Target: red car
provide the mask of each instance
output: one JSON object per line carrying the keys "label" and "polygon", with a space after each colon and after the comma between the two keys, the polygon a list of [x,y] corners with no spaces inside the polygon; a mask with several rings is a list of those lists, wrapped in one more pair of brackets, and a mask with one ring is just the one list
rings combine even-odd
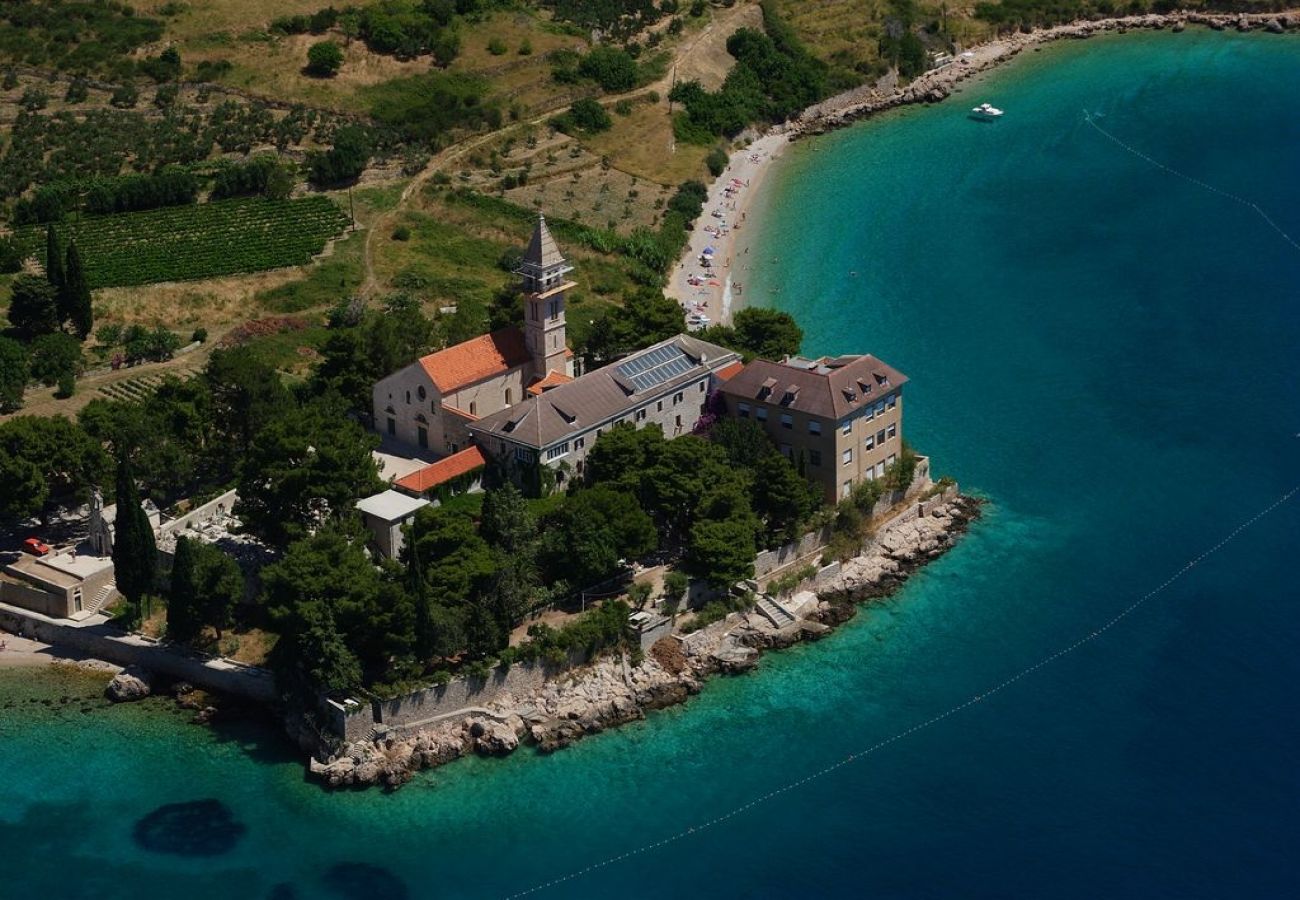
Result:
{"label": "red car", "polygon": [[51,553],[51,547],[44,543],[35,537],[26,539],[23,543],[22,549],[26,552],[36,556],[43,556]]}

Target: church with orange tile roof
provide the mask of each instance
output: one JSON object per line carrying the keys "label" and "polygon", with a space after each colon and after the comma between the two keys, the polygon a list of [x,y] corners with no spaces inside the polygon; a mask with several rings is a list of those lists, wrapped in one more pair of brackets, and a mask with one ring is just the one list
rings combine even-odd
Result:
{"label": "church with orange tile roof", "polygon": [[511,326],[466,341],[425,356],[373,385],[373,411],[375,426],[392,440],[442,455],[453,454],[470,445],[468,424],[517,404],[525,398],[574,379],[573,355],[566,345],[565,296],[574,284],[565,277],[573,270],[559,251],[543,217],[539,215],[529,246],[516,273],[521,276],[525,315],[523,328]]}

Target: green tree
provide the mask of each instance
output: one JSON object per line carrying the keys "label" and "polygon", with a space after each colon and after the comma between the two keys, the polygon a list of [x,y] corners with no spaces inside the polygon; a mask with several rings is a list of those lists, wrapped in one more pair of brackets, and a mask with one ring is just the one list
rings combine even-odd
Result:
{"label": "green tree", "polygon": [[737,312],[732,321],[738,346],[743,352],[767,359],[777,360],[799,352],[803,339],[803,332],[791,315],[782,311],[759,307],[747,307]]}
{"label": "green tree", "polygon": [[311,75],[319,77],[332,77],[338,73],[344,62],[343,50],[333,41],[326,40],[315,43],[309,48],[306,71]]}
{"label": "green tree", "polygon": [[528,610],[534,601],[539,583],[537,564],[538,546],[537,524],[523,496],[510,482],[486,493],[484,500],[478,533],[492,549],[495,559],[495,570],[486,593],[488,605],[501,631],[507,635]]}
{"label": "green tree", "polygon": [[167,627],[166,632],[168,639],[180,643],[191,643],[200,635],[202,627],[196,581],[193,542],[182,535],[177,541],[171,576],[167,612]]}
{"label": "green tree", "polygon": [[365,169],[373,151],[371,141],[364,128],[358,125],[349,125],[339,128],[335,135],[333,145],[329,151],[314,151],[308,154],[307,162],[311,181],[318,186],[327,187],[355,181]]}
{"label": "green tree", "polygon": [[11,413],[21,408],[25,388],[29,378],[28,355],[23,345],[12,339],[0,335],[0,413]]}
{"label": "green tree", "polygon": [[586,475],[588,483],[622,487],[639,497],[644,473],[658,461],[666,444],[661,426],[654,424],[638,429],[630,423],[623,423],[613,427],[600,436],[586,458]]}
{"label": "green tree", "polygon": [[232,349],[214,351],[204,371],[203,378],[211,393],[212,415],[217,440],[231,450],[237,459],[246,456],[256,435],[268,424],[280,418],[291,407],[292,399],[275,370],[246,346]]}
{"label": "green tree", "polygon": [[64,281],[58,293],[58,304],[60,317],[71,324],[79,339],[84,340],[93,331],[93,314],[90,290],[86,280],[83,265],[75,241],[71,241],[67,250]]}
{"label": "green tree", "polygon": [[663,581],[663,594],[666,606],[671,613],[675,613],[685,598],[690,586],[690,578],[682,572],[673,569],[665,575]]}
{"label": "green tree", "polygon": [[75,377],[80,373],[82,366],[82,354],[80,341],[62,332],[40,335],[32,342],[29,366],[31,377],[48,386],[53,386],[66,377]]}
{"label": "green tree", "polygon": [[586,588],[618,574],[620,560],[639,558],[656,549],[658,537],[652,520],[632,495],[607,484],[598,484],[568,496],[555,517],[552,527],[546,530],[548,540],[546,551],[547,568],[553,581],[563,579],[577,588]]}
{"label": "green tree", "polygon": [[776,450],[763,428],[752,420],[725,417],[718,420],[709,431],[709,438],[723,449],[732,465],[740,468],[753,469],[759,461],[771,455],[776,454]]}
{"label": "green tree", "polygon": [[19,416],[0,423],[0,472],[7,473],[0,477],[0,517],[25,517],[38,514],[55,505],[86,502],[91,485],[101,483],[109,471],[109,460],[102,447],[70,420],[60,416],[49,417]]}
{"label": "green tree", "polygon": [[16,329],[30,336],[51,333],[58,330],[61,323],[55,289],[45,278],[31,275],[19,275],[12,282],[8,313],[9,320]]}
{"label": "green tree", "polygon": [[193,566],[194,592],[197,599],[196,607],[202,624],[214,628],[218,642],[232,623],[235,610],[244,593],[244,579],[238,566],[232,558],[213,545],[200,543],[193,548],[194,561]]}
{"label": "green tree", "polygon": [[760,459],[754,467],[752,498],[754,512],[765,522],[769,540],[783,542],[797,539],[802,526],[818,506],[817,498],[809,484],[795,469],[788,459],[780,454],[773,452]]}
{"label": "green tree", "polygon": [[477,531],[472,520],[466,514],[427,507],[417,513],[412,525],[412,539],[403,550],[404,557],[414,552],[423,566],[422,574],[436,604],[450,607],[463,605],[473,598],[482,596],[488,588],[496,568],[496,561],[492,549]]}
{"label": "green tree", "polygon": [[582,58],[578,65],[577,70],[580,76],[596,81],[605,92],[622,93],[630,90],[635,86],[637,75],[637,66],[635,60],[622,48],[606,44],[595,47]]}
{"label": "green tree", "polygon": [[382,488],[371,452],[379,441],[334,405],[318,402],[286,411],[256,434],[240,469],[238,512],[248,530],[274,546],[285,546],[325,522],[355,515],[355,501]]}
{"label": "green tree", "polygon": [[129,461],[123,457],[118,463],[116,493],[116,514],[112,555],[117,586],[131,604],[138,609],[143,598],[155,589],[157,570],[157,550],[153,528],[142,506]]}
{"label": "green tree", "polygon": [[319,695],[351,690],[362,685],[362,668],[338,625],[333,610],[328,603],[317,600],[305,600],[293,607],[293,612],[280,620],[281,637],[272,650],[269,662],[276,675],[278,687],[293,705],[313,709]]}
{"label": "green tree", "polygon": [[[373,679],[387,671],[394,661],[408,658],[412,648],[415,627],[414,610],[404,592],[395,591],[391,575],[376,568],[365,552],[362,532],[334,522],[290,546],[280,561],[262,570],[262,581],[266,608],[277,628],[286,636],[301,634],[314,624],[327,621],[335,627],[366,678]],[[326,684],[320,686],[325,689],[336,689]],[[303,669],[304,660],[295,664]]]}

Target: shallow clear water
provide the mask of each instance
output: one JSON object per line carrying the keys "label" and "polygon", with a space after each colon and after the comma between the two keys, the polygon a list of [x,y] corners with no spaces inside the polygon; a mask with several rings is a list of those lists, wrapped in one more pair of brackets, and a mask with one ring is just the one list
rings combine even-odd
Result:
{"label": "shallow clear water", "polygon": [[[753,676],[715,681],[690,704],[551,756],[469,761],[426,774],[398,792],[327,793],[304,781],[300,764],[255,728],[208,732],[158,703],[125,709],[57,698],[94,694],[97,684],[34,685],[32,674],[0,673],[0,897],[187,897],[287,897],[502,897],[682,831],[954,706],[1089,632],[1300,481],[1300,255],[1248,209],[1170,177],[1117,147],[1083,123],[1082,109],[1103,113],[1102,126],[1160,161],[1259,202],[1287,232],[1300,232],[1300,40],[1191,33],[1066,44],[1021,60],[940,106],[904,111],[791,150],[772,186],[745,294],[797,313],[811,353],[874,352],[909,374],[907,436],[944,471],[990,497],[986,517],[957,549],[826,641],[768,657]],[[1300,744],[1295,566],[1300,519],[1300,501],[1272,513],[1103,636],[982,703],[716,826],[536,894],[540,897],[1284,897],[1300,892]],[[237,827],[203,837],[214,856],[178,856],[137,841],[136,824],[163,805],[221,798]],[[986,98],[1009,113],[991,126],[967,120],[963,110]]]}

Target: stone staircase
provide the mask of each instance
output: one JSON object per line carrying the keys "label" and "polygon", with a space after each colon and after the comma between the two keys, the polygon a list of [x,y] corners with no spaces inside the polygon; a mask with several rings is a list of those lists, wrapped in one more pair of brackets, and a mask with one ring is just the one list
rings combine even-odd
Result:
{"label": "stone staircase", "polygon": [[768,595],[759,595],[754,608],[777,628],[782,628],[797,621],[797,616],[788,609],[775,598]]}
{"label": "stone staircase", "polygon": [[99,612],[103,607],[115,594],[117,590],[116,585],[114,581],[110,581],[102,588],[88,604],[83,604],[83,612],[89,615],[93,615]]}

